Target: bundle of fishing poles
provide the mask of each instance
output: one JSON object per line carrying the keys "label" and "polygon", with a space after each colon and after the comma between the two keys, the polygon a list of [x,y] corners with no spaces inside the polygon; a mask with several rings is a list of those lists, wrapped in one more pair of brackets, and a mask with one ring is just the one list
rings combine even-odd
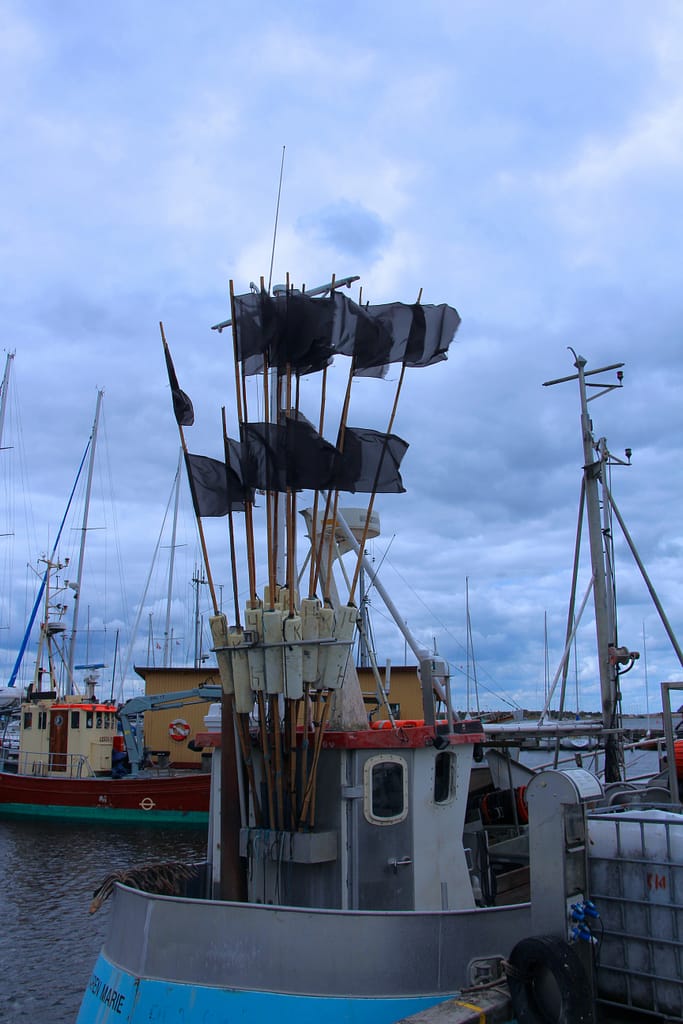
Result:
{"label": "bundle of fishing poles", "polygon": [[[187,394],[180,389],[162,325],[160,329],[173,401],[213,608],[210,624],[223,690],[232,700],[235,730],[250,794],[252,820],[255,827],[294,831],[314,828],[318,765],[334,697],[347,677],[359,619],[355,598],[376,495],[404,491],[399,466],[408,445],[392,432],[407,367],[429,365],[443,359],[461,319],[451,306],[428,306],[397,303],[375,306],[350,301],[338,290],[356,278],[337,279],[309,293],[291,287],[288,274],[286,287],[272,297],[262,282],[245,295],[237,296],[230,281],[230,319],[216,327],[231,327],[239,440],[228,437],[225,406],[222,410],[224,462],[188,452],[184,429],[194,423],[194,408]],[[337,599],[333,573],[340,492],[370,495],[345,605]],[[348,426],[353,379],[359,376],[383,377],[391,364],[401,365],[386,432]],[[227,516],[234,610],[231,623],[219,608],[202,523],[204,516]],[[324,438],[329,368],[337,356],[351,357],[334,444]],[[297,574],[297,500],[302,490],[313,490],[312,510],[307,511],[310,546],[307,580]],[[265,495],[267,585],[258,593],[255,521],[257,492]],[[235,513],[243,513],[248,595],[244,609],[240,609]],[[316,427],[302,415],[302,377],[314,374],[321,380]],[[249,399],[254,404],[254,385],[265,419],[251,420]],[[253,759],[254,745],[261,749],[260,765]]]}

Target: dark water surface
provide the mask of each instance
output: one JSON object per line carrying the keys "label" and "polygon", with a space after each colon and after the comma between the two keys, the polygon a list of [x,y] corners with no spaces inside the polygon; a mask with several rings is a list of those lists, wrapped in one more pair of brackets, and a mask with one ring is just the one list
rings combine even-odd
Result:
{"label": "dark water surface", "polygon": [[163,860],[195,861],[205,859],[207,829],[87,824],[0,820],[0,958],[2,982],[0,986],[0,1021],[9,1024],[31,1021],[35,1024],[72,1024],[108,926],[111,903],[107,901],[96,914],[88,914],[93,892],[111,871]]}

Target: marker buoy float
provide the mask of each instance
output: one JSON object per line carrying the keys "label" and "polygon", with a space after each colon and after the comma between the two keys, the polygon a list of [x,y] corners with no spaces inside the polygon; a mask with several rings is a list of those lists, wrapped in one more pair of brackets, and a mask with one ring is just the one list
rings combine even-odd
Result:
{"label": "marker buoy float", "polygon": [[590,1024],[594,1019],[589,979],[576,950],[572,945],[553,936],[534,936],[521,940],[514,948],[509,958],[507,972],[513,1010],[518,1024],[545,1024],[550,1021],[566,1021],[575,1024]]}
{"label": "marker buoy float", "polygon": [[169,726],[169,737],[176,742],[181,742],[187,739],[191,731],[191,727],[187,721],[183,719],[174,719]]}
{"label": "marker buoy float", "polygon": [[683,781],[683,740],[674,740],[674,756],[677,773],[677,775],[679,782]]}
{"label": "marker buoy float", "polygon": [[394,720],[393,724],[390,720],[377,720],[370,723],[371,729],[382,730],[394,728],[399,729],[424,727],[425,723],[424,720]]}

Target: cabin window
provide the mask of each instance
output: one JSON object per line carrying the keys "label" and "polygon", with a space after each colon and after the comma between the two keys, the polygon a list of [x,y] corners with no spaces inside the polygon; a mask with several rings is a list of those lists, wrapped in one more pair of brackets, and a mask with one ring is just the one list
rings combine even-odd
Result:
{"label": "cabin window", "polygon": [[98,729],[102,729],[102,713],[98,712],[96,716],[96,728]]}
{"label": "cabin window", "polygon": [[395,824],[406,819],[408,811],[407,764],[404,758],[397,755],[379,755],[368,759],[364,767],[364,813],[367,820],[375,824]]}
{"label": "cabin window", "polygon": [[93,729],[93,724],[94,718],[92,712],[86,712],[86,729]]}
{"label": "cabin window", "polygon": [[452,754],[448,751],[441,751],[436,754],[434,768],[434,802],[438,804],[448,803],[454,794],[453,776],[454,758]]}
{"label": "cabin window", "polygon": [[71,712],[71,729],[79,729],[80,725],[80,712],[76,710]]}
{"label": "cabin window", "polygon": [[38,714],[37,726],[39,730],[43,730],[47,728],[47,711],[40,711]]}
{"label": "cabin window", "polygon": [[32,712],[24,712],[23,721],[23,728],[28,729],[32,728],[33,718]]}

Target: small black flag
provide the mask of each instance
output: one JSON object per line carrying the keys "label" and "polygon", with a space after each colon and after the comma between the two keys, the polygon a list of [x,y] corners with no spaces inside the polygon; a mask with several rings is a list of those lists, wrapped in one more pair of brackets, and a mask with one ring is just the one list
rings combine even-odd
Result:
{"label": "small black flag", "polygon": [[244,511],[245,492],[239,473],[221,461],[209,457],[187,453],[187,465],[191,491],[196,514],[200,517],[219,517],[227,515],[231,511]]}
{"label": "small black flag", "polygon": [[343,451],[338,453],[337,470],[335,476],[335,486],[338,490],[363,493],[404,493],[405,489],[399,470],[401,462],[409,444],[396,435],[383,433],[369,428],[347,427],[344,432]]}
{"label": "small black flag", "polygon": [[179,426],[192,426],[194,422],[194,414],[192,402],[187,394],[180,389],[168,346],[164,340],[164,351],[168,375],[172,396],[174,413],[177,422]]}

